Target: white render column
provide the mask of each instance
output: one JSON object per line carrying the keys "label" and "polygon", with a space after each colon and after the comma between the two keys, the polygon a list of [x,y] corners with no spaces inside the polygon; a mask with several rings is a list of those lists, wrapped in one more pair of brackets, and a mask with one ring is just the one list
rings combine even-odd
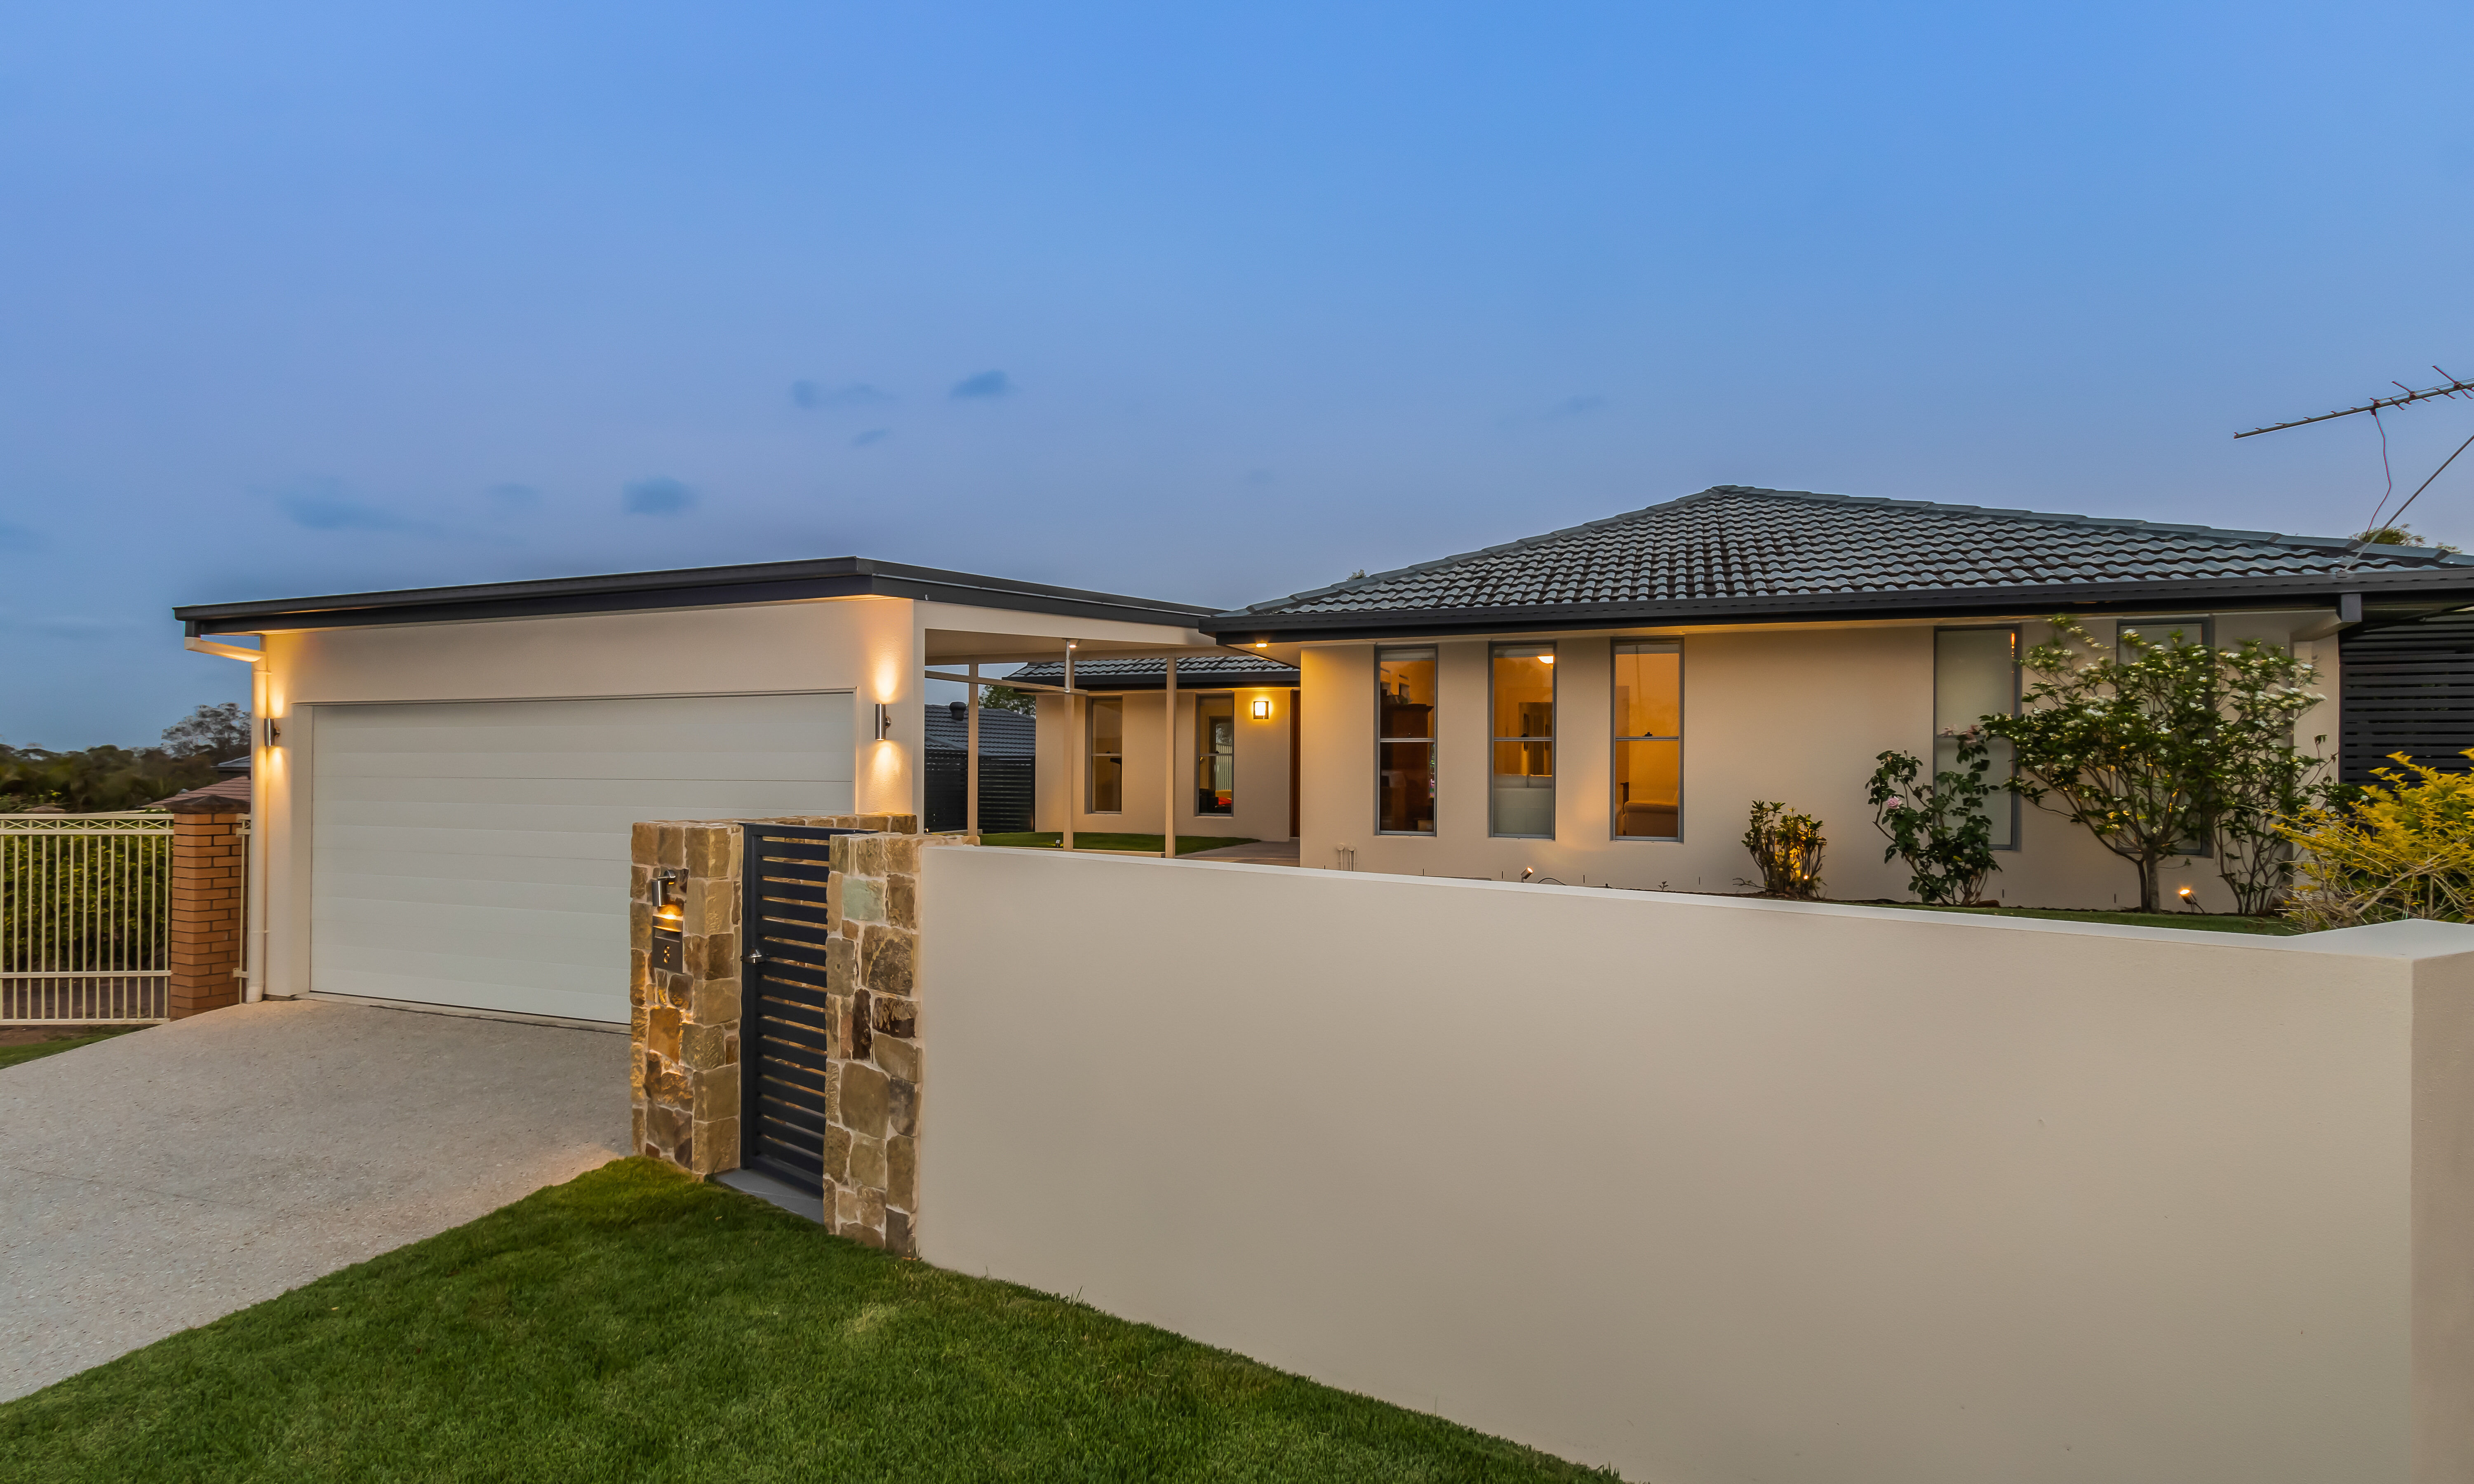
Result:
{"label": "white render column", "polygon": [[980,723],[981,692],[980,664],[974,661],[968,668],[966,721],[965,836],[976,845],[979,838]]}
{"label": "white render column", "polygon": [[1065,810],[1061,827],[1060,850],[1071,851],[1075,847],[1075,819],[1079,798],[1075,776],[1083,766],[1083,718],[1080,698],[1076,691],[1074,664],[1076,644],[1069,639],[1064,658],[1064,678],[1068,752],[1064,773]]}

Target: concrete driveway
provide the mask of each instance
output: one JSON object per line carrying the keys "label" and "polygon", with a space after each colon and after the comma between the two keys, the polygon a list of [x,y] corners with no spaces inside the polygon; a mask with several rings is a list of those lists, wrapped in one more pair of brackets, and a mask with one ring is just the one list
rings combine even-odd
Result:
{"label": "concrete driveway", "polygon": [[157,1339],[281,1293],[329,1272],[454,1226],[625,1153],[629,1124],[627,1035],[303,1000],[233,1007],[0,1070],[0,1400],[25,1394]]}

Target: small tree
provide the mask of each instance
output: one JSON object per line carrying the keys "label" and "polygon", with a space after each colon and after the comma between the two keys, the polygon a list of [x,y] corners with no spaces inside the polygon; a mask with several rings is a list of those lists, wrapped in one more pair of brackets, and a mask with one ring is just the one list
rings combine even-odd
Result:
{"label": "small tree", "polygon": [[2202,645],[2156,644],[2134,633],[2122,637],[2132,658],[2115,659],[2074,618],[2053,618],[2054,638],[2027,652],[2024,666],[2037,681],[2024,695],[2021,714],[1981,718],[1985,733],[2012,742],[2018,774],[2006,785],[2032,802],[2082,825],[2107,849],[2133,865],[2138,876],[2139,911],[2158,910],[2157,866],[2165,858],[2185,853],[2209,832],[2208,752],[2218,728],[2214,654]]}
{"label": "small tree", "polygon": [[1929,785],[1918,786],[1922,761],[1896,750],[1877,754],[1878,767],[1870,781],[1867,800],[1877,807],[1876,826],[1890,841],[1882,859],[1904,858],[1911,872],[1909,890],[1923,902],[1964,905],[1978,899],[1988,874],[1999,868],[1991,845],[1991,826],[1984,802],[1996,786],[1985,780],[1991,758],[1979,729],[1958,733],[1957,769],[1938,772]]}
{"label": "small tree", "polygon": [[1036,715],[1036,699],[1032,693],[1005,685],[991,685],[983,692],[982,703],[982,707],[1031,715]]}
{"label": "small tree", "polygon": [[1826,842],[1818,819],[1787,810],[1783,802],[1755,802],[1751,810],[1750,825],[1743,842],[1760,873],[1763,895],[1807,899],[1817,896],[1821,886],[1818,870]]}
{"label": "small tree", "polygon": [[1981,718],[1986,734],[2012,742],[2019,775],[2006,785],[2031,802],[2080,824],[2138,873],[2140,911],[2159,909],[2158,866],[2164,858],[2195,853],[2212,839],[2231,848],[2219,870],[2246,910],[2262,910],[2282,889],[2291,866],[2275,824],[2302,805],[2317,760],[2292,748],[2293,717],[2322,698],[2303,689],[2316,675],[2313,667],[2251,639],[2232,653],[2181,642],[2159,644],[2132,632],[2121,636],[2127,658],[2109,657],[2081,625],[2058,615],[2052,640],[2028,652],[2024,665],[2037,680],[2025,694],[2022,714]]}

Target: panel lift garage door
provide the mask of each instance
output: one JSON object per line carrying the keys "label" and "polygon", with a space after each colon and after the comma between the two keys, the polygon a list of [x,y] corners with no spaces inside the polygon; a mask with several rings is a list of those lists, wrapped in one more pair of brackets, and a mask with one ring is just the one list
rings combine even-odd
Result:
{"label": "panel lift garage door", "polygon": [[311,988],[322,993],[619,1023],[629,1020],[627,927],[631,825],[657,818],[727,820],[848,812],[852,804],[852,699],[848,693],[685,698],[318,706],[314,717]]}

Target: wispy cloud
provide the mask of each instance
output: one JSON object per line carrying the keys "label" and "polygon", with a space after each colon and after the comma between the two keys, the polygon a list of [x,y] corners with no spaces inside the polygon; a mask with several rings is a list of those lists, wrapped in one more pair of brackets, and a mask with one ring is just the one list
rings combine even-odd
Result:
{"label": "wispy cloud", "polygon": [[791,383],[790,394],[792,402],[804,410],[875,405],[895,400],[892,395],[870,384],[854,382],[836,388],[827,389],[813,381],[802,380]]}
{"label": "wispy cloud", "polygon": [[488,497],[501,514],[537,508],[542,500],[542,493],[538,489],[521,484],[508,483],[492,486],[487,491]]}
{"label": "wispy cloud", "polygon": [[991,370],[966,378],[954,385],[949,394],[953,398],[992,398],[1007,395],[1019,389],[1002,370]]}
{"label": "wispy cloud", "polygon": [[681,514],[697,501],[696,491],[681,481],[666,476],[658,476],[629,483],[622,490],[622,509],[629,515],[668,515]]}
{"label": "wispy cloud", "polygon": [[278,492],[275,501],[289,520],[307,529],[323,531],[368,530],[408,530],[415,524],[402,515],[354,496],[339,480],[320,479],[303,483]]}
{"label": "wispy cloud", "polygon": [[855,436],[851,441],[851,446],[858,447],[867,446],[883,442],[890,436],[890,430],[885,428],[877,428],[864,431]]}
{"label": "wispy cloud", "polygon": [[1551,418],[1567,418],[1583,416],[1602,410],[1608,405],[1607,398],[1596,395],[1585,395],[1569,397],[1556,404],[1547,415]]}
{"label": "wispy cloud", "polygon": [[40,534],[31,528],[6,521],[0,521],[0,550],[14,551],[32,551],[41,544],[42,539]]}

